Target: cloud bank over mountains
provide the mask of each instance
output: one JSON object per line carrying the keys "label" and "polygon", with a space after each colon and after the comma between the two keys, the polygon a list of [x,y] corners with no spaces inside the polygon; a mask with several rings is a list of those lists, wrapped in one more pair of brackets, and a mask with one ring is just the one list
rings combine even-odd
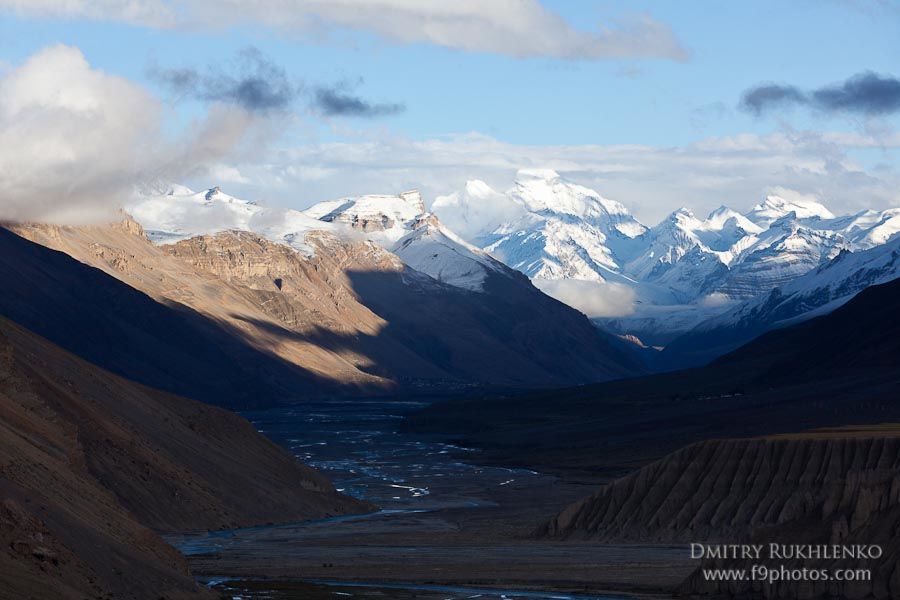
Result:
{"label": "cloud bank over mountains", "polygon": [[[548,168],[625,204],[643,223],[655,223],[679,206],[689,206],[703,214],[725,203],[737,209],[749,209],[776,186],[819,197],[840,212],[852,213],[865,208],[885,207],[900,204],[900,175],[892,168],[872,169],[856,162],[849,152],[855,149],[879,149],[884,143],[900,148],[900,136],[877,139],[861,134],[782,132],[765,135],[752,134],[707,138],[687,145],[667,147],[633,144],[601,145],[533,145],[509,143],[477,132],[423,140],[413,140],[397,135],[368,140],[311,144],[281,150],[277,159],[261,165],[239,165],[241,172],[272,199],[299,209],[323,198],[372,193],[389,193],[414,187],[422,190],[426,198],[433,199],[464,188],[468,180],[481,179],[497,190],[507,189],[521,168]],[[505,207],[492,205],[484,209],[504,211]]]}

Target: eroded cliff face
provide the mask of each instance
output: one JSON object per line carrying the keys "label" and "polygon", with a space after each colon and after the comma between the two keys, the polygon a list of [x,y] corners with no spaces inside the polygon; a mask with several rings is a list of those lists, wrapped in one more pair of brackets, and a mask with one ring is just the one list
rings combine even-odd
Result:
{"label": "eroded cliff face", "polygon": [[765,528],[803,527],[807,524],[831,522],[833,529],[828,538],[836,541],[865,525],[874,513],[900,502],[900,436],[896,437],[832,438],[807,437],[709,441],[690,445],[602,488],[597,494],[568,507],[544,526],[543,533],[549,536],[614,540],[681,542],[703,539],[732,539],[746,537]]}
{"label": "eroded cliff face", "polygon": [[[570,506],[540,528],[538,535],[566,539],[589,539],[608,543],[631,542],[676,542],[862,544],[883,544],[885,556],[875,561],[819,562],[815,566],[837,568],[872,568],[872,582],[762,585],[706,582],[697,571],[682,587],[683,594],[722,594],[741,597],[782,598],[815,598],[828,596],[892,598],[900,595],[897,537],[900,519],[900,426],[878,427],[741,440],[713,440],[690,445],[606,486],[592,496]],[[733,561],[716,564],[728,568],[748,567]]]}

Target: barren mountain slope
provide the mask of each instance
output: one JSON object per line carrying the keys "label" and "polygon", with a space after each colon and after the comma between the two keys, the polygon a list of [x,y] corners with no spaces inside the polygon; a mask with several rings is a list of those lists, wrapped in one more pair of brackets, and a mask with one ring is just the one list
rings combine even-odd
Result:
{"label": "barren mountain slope", "polygon": [[[304,332],[318,327],[348,336],[376,333],[381,323],[379,318],[363,307],[335,281],[343,276],[341,266],[373,251],[366,244],[346,245],[335,241],[335,247],[345,252],[331,261],[305,262],[289,247],[271,243],[251,234],[228,232],[209,238],[193,238],[174,246],[154,246],[144,235],[139,225],[127,219],[117,224],[89,227],[63,227],[32,225],[15,228],[16,232],[38,243],[61,251],[107,273],[162,303],[178,303],[189,307],[232,330],[249,345],[264,353],[272,353],[290,364],[301,365],[313,380],[382,389],[390,383],[355,366],[366,362],[366,358],[343,347],[335,351],[302,336],[282,336],[279,331],[286,326]],[[288,309],[279,302],[278,282],[288,279],[293,269],[292,285],[302,289],[303,307]],[[197,259],[204,253],[207,259]],[[173,255],[187,260],[173,259]]]}
{"label": "barren mountain slope", "polygon": [[159,598],[194,595],[197,591],[179,554],[165,544],[152,530],[213,529],[321,517],[365,510],[369,507],[337,493],[326,479],[254,431],[249,423],[232,413],[140,386],[92,366],[9,321],[0,318],[0,534],[3,538],[0,587],[21,592],[17,597],[93,597],[109,591],[117,597]]}

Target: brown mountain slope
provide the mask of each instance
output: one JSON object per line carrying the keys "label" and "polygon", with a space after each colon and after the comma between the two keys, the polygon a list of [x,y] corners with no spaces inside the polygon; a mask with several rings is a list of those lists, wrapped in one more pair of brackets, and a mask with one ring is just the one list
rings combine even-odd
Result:
{"label": "brown mountain slope", "polygon": [[133,221],[113,226],[78,228],[37,226],[17,227],[18,233],[97,268],[164,304],[186,306],[239,337],[245,344],[302,369],[321,387],[340,386],[343,393],[370,393],[378,391],[452,389],[474,385],[532,387],[601,380],[633,374],[642,370],[624,345],[597,331],[583,315],[537,291],[524,277],[499,275],[485,283],[486,293],[479,294],[446,285],[408,268],[394,255],[369,242],[342,239],[325,232],[310,232],[305,242],[315,250],[311,258],[247,232],[231,232],[193,238],[171,246],[153,246]]}
{"label": "brown mountain slope", "polygon": [[[206,379],[220,379],[239,372],[244,383],[251,379],[256,388],[247,390],[244,396],[261,396],[263,402],[272,403],[274,396],[298,398],[326,391],[338,384],[345,388],[362,388],[370,392],[387,389],[391,384],[354,366],[366,358],[342,348],[335,352],[311,341],[279,335],[285,324],[265,310],[264,291],[277,290],[272,276],[264,287],[243,282],[238,275],[254,272],[252,267],[228,264],[228,256],[221,257],[224,270],[236,269],[229,275],[196,266],[172,256],[165,247],[153,246],[136,223],[127,219],[121,223],[97,227],[16,226],[13,231],[45,247],[55,249],[110,276],[112,281],[93,276],[96,296],[124,295],[112,285],[118,281],[148,296],[162,306],[180,310],[193,323],[157,325],[154,330],[194,329],[188,339],[161,340],[168,347],[154,352],[162,362],[168,354],[189,350],[191,339],[205,350],[193,349],[188,354],[210,354],[217,351],[229,354]],[[43,295],[41,306],[44,313],[67,314],[68,328],[62,324],[38,332],[109,369],[115,366],[86,353],[86,349],[73,344],[88,345],[85,335],[69,341],[63,337],[85,319],[84,314],[72,313],[73,305],[82,308],[90,301],[77,287],[87,275],[70,280],[76,267],[10,240],[6,240],[5,254],[0,257],[0,271],[7,270],[15,276],[23,269],[22,263],[35,264],[20,286],[20,297]],[[304,287],[311,310],[302,316],[308,325],[322,321],[322,327],[333,327],[335,313],[347,317],[342,330],[347,336],[377,332],[379,320],[374,314],[332,292],[320,271],[334,272],[335,268],[311,265],[306,271],[315,278]],[[116,372],[140,381],[219,404],[227,404],[222,397],[216,398],[214,389],[203,395],[196,392],[197,385],[157,385],[158,374],[137,377],[134,366],[124,366]],[[254,268],[280,273],[284,255],[272,254]],[[144,339],[112,339],[129,353],[139,351]],[[126,315],[122,319],[128,329],[139,328],[148,317]],[[111,302],[118,311],[138,303],[132,297]],[[34,330],[45,315],[37,315],[25,324]],[[17,304],[0,311],[22,323],[11,311],[20,309]],[[234,396],[247,384],[228,382]],[[257,251],[250,246],[245,250],[237,249],[237,253],[252,257]],[[135,312],[148,315],[153,311],[145,305]],[[260,387],[260,378],[272,384]],[[34,273],[44,277],[39,282]],[[243,399],[240,404],[253,404]]]}
{"label": "brown mountain slope", "polygon": [[236,415],[199,403],[142,387],[92,366],[9,321],[0,320],[0,589],[17,598],[171,598],[201,596],[180,555],[153,532],[199,528],[215,528],[314,518],[365,510],[369,507],[336,493],[328,481],[255,432],[250,424]]}

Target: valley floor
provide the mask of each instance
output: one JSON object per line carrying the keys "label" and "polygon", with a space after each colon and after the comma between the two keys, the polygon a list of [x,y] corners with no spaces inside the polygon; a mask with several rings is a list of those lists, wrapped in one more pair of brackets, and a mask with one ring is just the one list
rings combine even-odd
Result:
{"label": "valley floor", "polygon": [[[194,533],[169,538],[189,559],[193,574],[214,582],[231,596],[297,598],[333,597],[334,592],[359,597],[463,598],[478,593],[483,597],[536,597],[613,598],[626,594],[664,595],[685,579],[692,570],[686,546],[606,546],[538,541],[530,537],[539,524],[565,505],[594,491],[600,479],[542,475],[529,470],[478,466],[478,453],[420,434],[401,431],[402,415],[422,407],[418,402],[353,401],[345,403],[322,403],[247,414],[257,427],[307,463],[322,470],[344,492],[374,502],[383,508],[377,513],[310,522],[209,533]],[[367,587],[333,587],[341,582],[367,583]],[[526,590],[553,590],[546,595],[523,596]],[[421,587],[384,590],[389,583]],[[309,587],[309,581],[328,581],[332,585]]]}

